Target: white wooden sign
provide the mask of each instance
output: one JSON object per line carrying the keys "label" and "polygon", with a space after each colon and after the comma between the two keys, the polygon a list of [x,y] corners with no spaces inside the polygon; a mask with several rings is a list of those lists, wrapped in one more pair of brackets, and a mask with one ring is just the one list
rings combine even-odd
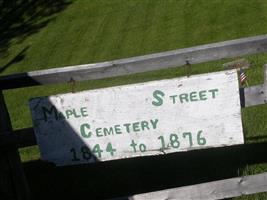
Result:
{"label": "white wooden sign", "polygon": [[30,104],[35,132],[40,149],[42,159],[54,162],[57,165],[67,165],[126,158],[140,156],[155,155],[204,148],[224,146],[244,143],[241,119],[238,79],[236,70],[226,71],[165,80],[86,91],[31,99]]}

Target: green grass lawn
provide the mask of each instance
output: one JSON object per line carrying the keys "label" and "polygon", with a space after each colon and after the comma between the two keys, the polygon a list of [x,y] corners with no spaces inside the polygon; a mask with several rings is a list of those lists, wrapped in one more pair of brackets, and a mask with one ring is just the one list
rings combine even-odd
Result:
{"label": "green grass lawn", "polygon": [[[73,65],[98,62],[147,54],[203,44],[263,34],[267,34],[267,1],[257,0],[250,1],[242,0],[123,0],[72,0],[42,1],[27,3],[23,0],[16,0],[6,6],[4,2],[0,2],[0,7],[3,11],[0,15],[0,75]],[[68,85],[44,86],[5,91],[5,95],[12,121],[12,126],[16,129],[32,126],[28,105],[29,98],[39,96],[70,92],[72,88]],[[186,70],[182,68],[172,69],[101,80],[87,81],[77,84],[76,91],[120,85],[181,76],[186,75]],[[256,106],[242,110],[246,142],[267,141],[267,125],[264,121],[267,117],[267,106]],[[248,81],[250,85],[262,84],[263,78],[263,64],[267,63],[267,53],[258,55],[246,56],[252,65],[248,72]],[[233,59],[229,59],[198,65],[192,66],[192,74],[196,74],[222,70],[222,64]],[[23,162],[39,158],[39,150],[35,147],[21,149],[21,155]],[[242,174],[251,174],[266,171],[267,166],[257,166],[247,167]],[[265,194],[243,198],[246,199],[267,199]]]}

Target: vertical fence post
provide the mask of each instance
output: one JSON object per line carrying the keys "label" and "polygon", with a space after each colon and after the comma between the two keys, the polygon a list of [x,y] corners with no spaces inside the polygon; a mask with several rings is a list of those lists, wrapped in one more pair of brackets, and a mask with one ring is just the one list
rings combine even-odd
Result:
{"label": "vertical fence post", "polygon": [[[18,150],[14,148],[11,148],[7,150],[0,150],[0,199],[7,200],[26,200],[31,199],[31,197],[27,181],[22,167]],[[0,134],[12,134],[12,128],[11,123],[7,109],[2,91],[0,89]]]}

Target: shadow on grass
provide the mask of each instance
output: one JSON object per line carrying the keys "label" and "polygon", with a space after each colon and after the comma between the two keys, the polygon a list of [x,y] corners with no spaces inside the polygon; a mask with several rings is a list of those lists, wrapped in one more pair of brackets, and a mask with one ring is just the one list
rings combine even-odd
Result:
{"label": "shadow on grass", "polygon": [[[0,0],[0,55],[4,56],[8,54],[8,50],[10,46],[13,39],[16,39],[16,42],[21,42],[30,35],[37,33],[40,29],[44,27],[54,18],[54,14],[60,12],[66,8],[70,4],[70,0],[8,0]],[[0,70],[3,71],[4,67]]]}
{"label": "shadow on grass", "polygon": [[3,66],[1,67],[0,68],[0,74],[6,69],[13,64],[14,64],[21,61],[25,58],[26,51],[28,50],[29,46],[26,47],[22,50],[13,58],[7,63]]}
{"label": "shadow on grass", "polygon": [[246,141],[252,142],[256,142],[260,140],[262,140],[266,141],[267,140],[267,136],[263,135],[258,135],[260,136],[250,136],[246,138],[248,140]]}
{"label": "shadow on grass", "polygon": [[247,165],[267,162],[267,143],[260,143],[258,144],[251,144],[200,150],[170,154],[162,156],[153,156],[103,162],[85,165],[74,166],[56,167],[52,164],[39,161],[35,161],[24,163],[24,168],[32,190],[36,199],[47,199],[51,198],[55,195],[63,198],[84,199],[84,195],[90,199],[104,199],[128,196],[136,194],[160,190],[170,188],[207,182],[240,176],[239,171]]}

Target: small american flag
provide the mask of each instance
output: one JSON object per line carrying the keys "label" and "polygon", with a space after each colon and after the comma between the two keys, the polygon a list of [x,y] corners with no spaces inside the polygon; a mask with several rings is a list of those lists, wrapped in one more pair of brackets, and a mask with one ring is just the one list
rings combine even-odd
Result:
{"label": "small american flag", "polygon": [[243,69],[241,67],[240,72],[240,77],[239,75],[241,85],[245,85],[243,84],[247,83],[247,78],[245,73]]}

